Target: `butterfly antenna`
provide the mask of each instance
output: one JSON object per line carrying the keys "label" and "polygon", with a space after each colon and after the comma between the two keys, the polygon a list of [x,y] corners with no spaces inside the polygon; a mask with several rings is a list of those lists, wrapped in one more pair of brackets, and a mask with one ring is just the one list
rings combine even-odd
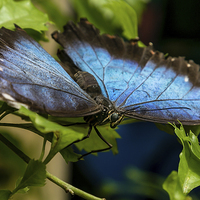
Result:
{"label": "butterfly antenna", "polygon": [[[108,147],[106,148],[97,150],[93,150],[85,154],[83,154],[80,158],[79,156],[79,160],[88,155],[92,153],[95,153],[104,151],[108,150],[112,148],[112,144],[111,144],[105,140],[105,139],[101,134],[96,127],[95,125],[94,128],[97,134],[102,141],[108,145]],[[86,137],[88,136],[89,138],[92,128],[92,127],[90,124],[90,129],[89,128],[88,135]],[[90,134],[89,132],[90,131]]]}

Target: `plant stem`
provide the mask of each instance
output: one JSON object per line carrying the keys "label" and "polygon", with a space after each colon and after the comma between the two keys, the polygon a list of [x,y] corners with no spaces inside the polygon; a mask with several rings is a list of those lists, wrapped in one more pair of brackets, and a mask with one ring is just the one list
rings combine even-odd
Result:
{"label": "plant stem", "polygon": [[[51,181],[62,188],[67,192],[69,192],[73,195],[77,195],[85,199],[90,200],[106,200],[105,198],[101,198],[94,196],[79,189],[63,181],[55,176],[51,174],[47,171],[46,172],[46,177]],[[9,148],[15,153],[24,161],[28,164],[31,159],[23,152],[19,149],[5,137],[0,133],[0,141],[1,141]]]}
{"label": "plant stem", "polygon": [[0,141],[1,141],[8,147],[16,154],[24,161],[27,163],[29,163],[30,159],[30,158],[19,149],[5,137],[0,133]]}
{"label": "plant stem", "polygon": [[53,182],[57,185],[64,189],[66,192],[70,192],[73,196],[75,194],[85,199],[90,200],[106,200],[105,198],[101,198],[94,196],[79,189],[67,183],[56,177],[48,172],[45,174],[47,174],[47,178]]}

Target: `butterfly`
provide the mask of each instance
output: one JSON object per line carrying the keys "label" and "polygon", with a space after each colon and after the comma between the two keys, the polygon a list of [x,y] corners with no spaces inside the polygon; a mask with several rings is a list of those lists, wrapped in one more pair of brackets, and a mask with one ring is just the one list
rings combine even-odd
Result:
{"label": "butterfly", "polygon": [[200,124],[200,89],[199,66],[192,61],[185,61],[183,57],[174,58],[170,56],[166,58],[163,53],[153,50],[153,46],[141,47],[138,46],[138,41],[133,39],[126,43],[119,37],[104,34],[100,36],[100,31],[85,19],[80,19],[80,22],[76,25],[72,22],[68,22],[64,29],[63,33],[56,31],[51,36],[64,48],[58,51],[58,56],[61,61],[61,65],[52,57],[22,29],[15,24],[16,30],[12,31],[5,28],[0,28],[0,99],[6,102],[13,107],[18,108],[23,105],[33,111],[61,117],[83,117],[89,125],[88,136],[93,127],[99,136],[108,146],[105,150],[113,147],[102,136],[95,126],[109,123],[113,129],[126,117],[160,123],[177,122],[179,119],[183,124],[190,125]]}

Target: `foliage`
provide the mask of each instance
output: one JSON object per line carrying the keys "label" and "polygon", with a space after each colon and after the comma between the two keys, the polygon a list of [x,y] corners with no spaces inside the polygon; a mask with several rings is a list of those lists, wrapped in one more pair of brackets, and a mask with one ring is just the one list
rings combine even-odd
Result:
{"label": "foliage", "polygon": [[49,20],[47,14],[44,13],[35,8],[33,4],[32,4],[30,0],[19,1],[7,0],[1,0],[0,3],[0,11],[1,15],[0,20],[0,27],[4,26],[6,28],[10,29],[14,29],[14,24],[16,24],[27,31],[36,41],[42,40],[46,41],[47,40],[43,32],[48,30],[47,24],[46,24]]}
{"label": "foliage", "polygon": [[14,23],[18,25],[22,28],[30,28],[40,32],[45,30],[46,32],[47,28],[45,24],[49,21],[48,18],[47,14],[45,14],[40,11],[34,7],[32,3],[28,0],[16,2],[11,0],[2,0],[0,3],[0,11],[1,15],[0,22],[1,26],[3,26],[10,29],[14,29]]}
{"label": "foliage", "polygon": [[30,160],[28,164],[27,168],[24,174],[24,175],[18,183],[16,187],[13,191],[5,190],[0,190],[0,194],[1,200],[6,200],[8,199],[17,192],[26,192],[28,191],[28,187],[33,186],[35,186],[40,187],[45,185],[46,173],[46,169],[45,171],[46,166],[42,162],[35,160]]}
{"label": "foliage", "polygon": [[[88,20],[101,30],[102,33],[116,34],[116,32],[122,35],[126,38],[129,39],[138,37],[137,26],[137,17],[135,12],[131,7],[130,5],[123,1],[114,1],[116,0],[108,1],[94,1],[96,0],[88,1],[84,1],[74,0],[73,3],[79,14],[78,18],[83,17],[87,17]],[[125,13],[124,11],[126,11],[126,15]]]}
{"label": "foliage", "polygon": [[181,123],[180,129],[174,125],[171,125],[175,128],[175,133],[181,142],[183,146],[183,150],[180,154],[180,160],[178,170],[178,171],[179,172],[173,171],[166,180],[163,185],[163,188],[169,193],[170,199],[176,200],[187,199],[189,192],[200,185],[200,167],[199,169],[200,161],[200,148],[198,139],[196,135],[191,131],[187,133],[185,132],[184,128]]}
{"label": "foliage", "polygon": [[[56,118],[51,116],[41,116],[23,107],[19,110],[13,109],[6,104],[1,102],[0,114],[2,120],[7,114],[11,113],[19,117],[27,123],[20,124],[12,124],[0,123],[0,126],[5,126],[16,127],[28,130],[40,136],[44,140],[40,158],[36,160],[28,158],[25,154],[18,149],[6,138],[4,134],[0,134],[0,140],[19,155],[24,161],[28,163],[26,170],[22,178],[20,178],[14,190],[0,190],[0,199],[7,200],[13,195],[18,192],[27,192],[30,186],[36,186],[40,187],[45,185],[46,177],[50,180],[72,194],[77,194],[87,199],[100,199],[84,192],[68,184],[49,174],[46,170],[46,165],[59,151],[66,162],[76,162],[80,156],[71,148],[71,144],[82,139],[87,135],[88,125],[81,119]],[[131,6],[124,1],[120,0],[108,0],[100,1],[92,0],[82,1],[76,0],[72,2],[78,17],[87,17],[89,21],[99,28],[102,33],[118,34],[128,39],[137,37],[137,21],[136,13]],[[182,125],[179,127],[172,125],[179,140],[183,146],[183,150],[180,154],[180,161],[178,171],[173,171],[164,182],[163,186],[164,190],[168,193],[171,200],[185,200],[191,198],[188,196],[191,190],[192,190],[200,185],[200,149],[198,139],[199,128],[194,128],[195,134],[191,131],[186,131]],[[35,8],[30,0],[19,1],[7,0],[0,1],[0,25],[12,29],[14,28],[13,23],[15,23],[27,30],[30,35],[34,37],[37,41],[46,39],[43,32],[48,29],[46,23],[50,21],[47,15]],[[92,132],[90,139],[75,143],[79,150],[84,150],[88,152],[92,150],[105,148],[105,144],[98,138],[96,134]],[[46,8],[51,20],[56,23],[59,28],[61,27],[61,22],[63,23],[65,15],[59,14],[54,18],[54,12],[58,12],[58,7],[51,1],[41,1],[37,0],[41,7]],[[108,124],[98,128],[107,141],[113,145],[112,150],[114,154],[118,153],[116,139],[120,137],[115,130],[111,129]],[[45,145],[47,140],[51,142],[51,147],[46,157],[44,158]],[[162,129],[173,134],[173,129],[166,126],[157,125]],[[124,123],[134,122],[130,119],[123,122]],[[79,125],[70,125],[73,123],[79,123]]]}

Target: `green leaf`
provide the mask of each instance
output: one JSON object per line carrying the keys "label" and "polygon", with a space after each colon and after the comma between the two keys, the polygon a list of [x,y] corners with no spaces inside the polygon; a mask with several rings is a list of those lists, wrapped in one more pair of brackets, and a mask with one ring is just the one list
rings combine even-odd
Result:
{"label": "green leaf", "polygon": [[44,162],[44,163],[48,163],[55,155],[56,154],[63,149],[70,145],[74,142],[78,140],[80,140],[84,137],[83,130],[81,127],[70,126],[69,128],[63,127],[63,129],[59,131],[55,131],[53,135],[51,150],[50,151]]}
{"label": "green leaf", "polygon": [[18,25],[22,28],[31,28],[40,32],[43,31],[47,30],[47,28],[45,24],[49,21],[47,14],[45,14],[34,7],[30,0],[19,1],[7,0],[1,0],[0,3],[0,26],[3,26],[9,29],[14,29],[14,23]]}
{"label": "green leaf", "polygon": [[[26,188],[23,188],[17,191],[17,193],[23,193],[21,194],[26,193],[29,191],[29,187],[24,187]],[[20,177],[17,181],[16,183],[16,187],[19,185],[23,177]]]}
{"label": "green leaf", "polygon": [[200,186],[200,149],[199,142],[197,136],[190,131],[187,135],[181,123],[180,129],[174,125],[176,135],[178,136],[183,146],[183,149],[180,155],[180,161],[178,171],[178,175],[182,189],[183,193],[187,195],[190,191],[198,186]]}
{"label": "green leaf", "polygon": [[184,128],[186,133],[190,132],[190,129],[197,137],[199,135],[200,131],[200,125],[194,125],[192,126],[184,125]]}
{"label": "green leaf", "polygon": [[[100,149],[106,148],[107,146],[98,136],[94,130],[92,130],[91,136],[85,140],[79,142],[75,144],[78,148],[80,150],[84,149],[85,151],[90,152],[91,150]],[[82,119],[84,118],[57,118],[50,116],[49,117],[50,119],[58,122],[64,124],[70,124],[83,123],[78,125],[73,126],[73,128],[76,132],[80,132],[81,131],[86,136],[88,133],[89,128],[87,123]],[[108,124],[104,126],[99,126],[97,127],[100,132],[108,142],[112,144],[113,146],[112,150],[114,154],[118,154],[116,139],[121,137],[118,134],[114,129],[110,128],[109,124]],[[71,148],[65,148],[60,152],[66,161],[66,162],[70,161],[73,162],[78,161],[78,159],[82,155],[72,152]],[[126,119],[120,124],[125,124],[135,122],[135,120],[133,119]]]}
{"label": "green leaf", "polygon": [[84,133],[83,133],[86,128],[83,126],[62,126],[45,118],[41,116],[36,113],[29,110],[22,106],[18,112],[23,115],[29,116],[30,119],[36,128],[37,129],[44,134],[53,133],[51,150],[50,151],[44,162],[44,163],[48,163],[53,157],[57,153],[75,141],[80,140],[84,137]]}
{"label": "green leaf", "polygon": [[[65,25],[69,18],[69,12],[61,12],[61,9],[60,9],[58,1],[48,0],[49,1],[34,0],[34,3],[38,3],[36,4],[39,5],[40,8],[46,12],[44,13],[47,13],[49,17],[55,24],[59,29],[62,29],[63,27],[63,25]],[[67,2],[66,3],[67,5]]]}
{"label": "green leaf", "polygon": [[169,194],[170,200],[186,200],[186,195],[183,193],[182,188],[180,184],[180,179],[179,181],[178,173],[176,171],[172,171],[170,175],[167,178],[163,184],[163,189]]}
{"label": "green leaf", "polygon": [[200,167],[200,163],[199,154],[198,157],[195,155],[195,152],[191,145],[190,146],[189,141],[183,141],[184,148],[180,156],[179,170],[178,171],[180,180],[182,187],[184,193],[187,194],[193,189],[200,185],[200,170],[199,165]]}
{"label": "green leaf", "polygon": [[[93,150],[98,150],[103,149],[108,147],[108,145],[100,139],[94,129],[93,129],[90,135],[90,137],[82,141],[75,144],[80,151],[83,150],[89,152]],[[97,128],[106,141],[113,145],[112,149],[113,154],[117,154],[118,152],[116,139],[121,137],[119,135],[119,134],[107,124],[107,125],[102,126],[98,126]]]}
{"label": "green leaf", "polygon": [[79,16],[77,17],[85,17],[93,24],[101,30],[101,33],[115,34],[122,35],[128,39],[130,39],[138,37],[137,22],[137,18],[136,14],[134,10],[131,6],[124,1],[120,0],[103,0],[99,1],[93,0],[86,0],[82,1],[78,0],[73,0],[72,2]]}
{"label": "green leaf", "polygon": [[163,131],[169,134],[174,135],[174,128],[170,125],[172,124],[163,124],[155,123],[156,127],[162,131]]}
{"label": "green leaf", "polygon": [[12,193],[10,190],[0,190],[0,200],[8,200]]}
{"label": "green leaf", "polygon": [[138,122],[141,122],[141,120],[134,119],[128,118],[127,118],[123,119],[123,121],[119,124],[122,125]]}
{"label": "green leaf", "polygon": [[16,188],[14,189],[13,194],[17,192],[19,190],[21,190],[28,187],[32,186],[36,186],[40,187],[45,185],[46,173],[46,166],[42,162],[35,160],[30,160],[30,162],[29,162],[26,170],[24,175],[22,179]]}
{"label": "green leaf", "polygon": [[110,9],[110,11],[112,11],[113,16],[112,20],[113,26],[118,25],[121,27],[122,27],[123,32],[123,36],[128,39],[130,39],[138,37],[138,31],[137,16],[134,10],[130,5],[123,1],[119,0],[110,0],[106,3],[105,3],[103,7],[106,8]]}
{"label": "green leaf", "polygon": [[134,8],[135,12],[136,12],[139,23],[140,23],[141,20],[145,9],[147,5],[148,2],[149,4],[150,0],[133,0],[135,1],[131,0],[125,0],[130,6]]}
{"label": "green leaf", "polygon": [[71,147],[70,145],[69,147],[62,149],[60,152],[63,158],[65,159],[66,163],[71,162],[77,162],[81,156],[81,154],[79,154],[75,153]]}

